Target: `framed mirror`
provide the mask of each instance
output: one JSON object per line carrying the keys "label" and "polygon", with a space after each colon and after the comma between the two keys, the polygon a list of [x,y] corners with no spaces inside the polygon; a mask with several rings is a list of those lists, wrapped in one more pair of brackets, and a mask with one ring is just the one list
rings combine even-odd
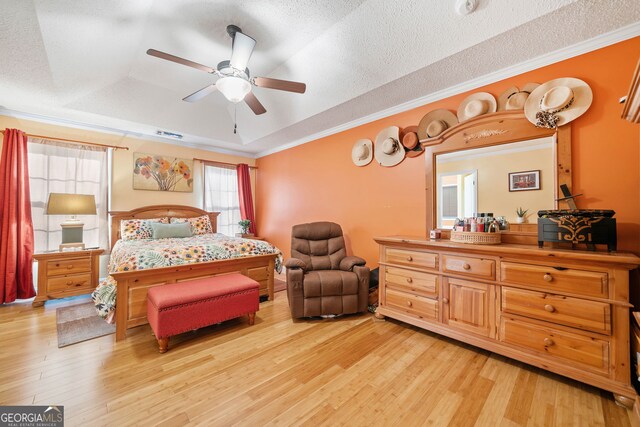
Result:
{"label": "framed mirror", "polygon": [[555,130],[534,127],[525,117],[522,111],[505,111],[477,117],[449,129],[437,138],[423,141],[426,153],[427,230],[438,229],[447,230],[452,228],[455,218],[469,217],[480,212],[491,213],[495,216],[504,216],[511,224],[515,223],[515,210],[520,207],[528,210],[530,221],[534,226],[537,211],[541,209],[554,209],[565,206],[557,202],[560,184],[567,184],[571,189],[571,149],[570,124]]}

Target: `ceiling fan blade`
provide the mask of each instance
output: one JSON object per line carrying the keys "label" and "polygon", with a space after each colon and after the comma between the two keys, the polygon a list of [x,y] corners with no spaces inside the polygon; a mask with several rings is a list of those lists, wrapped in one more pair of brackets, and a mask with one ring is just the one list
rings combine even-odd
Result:
{"label": "ceiling fan blade", "polygon": [[255,96],[252,92],[248,92],[244,99],[245,102],[251,109],[256,115],[260,115],[266,112],[265,108]]}
{"label": "ceiling fan blade", "polygon": [[300,93],[305,93],[306,89],[306,84],[297,82],[261,77],[254,77],[253,82],[256,86],[261,87],[285,91]]}
{"label": "ceiling fan blade", "polygon": [[183,97],[183,101],[191,102],[195,102],[203,98],[217,90],[217,88],[215,84],[211,84],[195,92],[184,98]]}
{"label": "ceiling fan blade", "polygon": [[212,74],[216,73],[216,70],[212,68],[195,62],[153,49],[148,49],[147,54],[158,58],[174,62],[180,64],[192,67],[205,72]]}
{"label": "ceiling fan blade", "polygon": [[256,42],[257,41],[243,33],[238,31],[234,36],[232,46],[232,53],[230,61],[230,66],[238,70],[244,71],[252,54]]}

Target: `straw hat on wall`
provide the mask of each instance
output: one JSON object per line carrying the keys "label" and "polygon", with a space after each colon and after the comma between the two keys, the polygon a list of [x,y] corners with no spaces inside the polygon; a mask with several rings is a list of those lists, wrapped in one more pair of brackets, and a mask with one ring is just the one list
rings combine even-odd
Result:
{"label": "straw hat on wall", "polygon": [[433,138],[438,136],[447,129],[452,127],[458,124],[458,119],[454,113],[444,109],[437,109],[427,113],[421,120],[418,126],[417,134],[420,140],[429,138]]}
{"label": "straw hat on wall", "polygon": [[364,166],[370,163],[373,157],[372,141],[368,139],[359,139],[354,145],[352,149],[352,159],[353,163],[357,166]]}
{"label": "straw hat on wall", "polygon": [[518,89],[518,87],[513,86],[504,91],[498,98],[498,111],[523,110],[529,95],[540,85],[537,83],[527,83],[522,89]]}
{"label": "straw hat on wall", "polygon": [[536,88],[529,96],[525,105],[525,115],[529,121],[539,127],[551,128],[552,129],[570,122],[586,112],[591,105],[593,97],[591,89],[588,84],[581,80],[576,78],[558,78],[545,83]]}
{"label": "straw hat on wall", "polygon": [[422,146],[419,142],[419,138],[417,134],[418,126],[410,126],[403,129],[401,133],[402,135],[402,145],[404,146],[406,153],[406,157],[412,158],[416,157],[420,155],[424,152],[424,148]]}
{"label": "straw hat on wall", "polygon": [[405,157],[405,150],[399,140],[400,136],[400,129],[396,126],[392,126],[382,130],[376,137],[374,153],[376,161],[382,166],[389,167],[399,164]]}
{"label": "straw hat on wall", "polygon": [[496,112],[497,104],[494,96],[486,92],[478,92],[467,97],[460,105],[457,111],[457,117],[460,122],[486,114]]}

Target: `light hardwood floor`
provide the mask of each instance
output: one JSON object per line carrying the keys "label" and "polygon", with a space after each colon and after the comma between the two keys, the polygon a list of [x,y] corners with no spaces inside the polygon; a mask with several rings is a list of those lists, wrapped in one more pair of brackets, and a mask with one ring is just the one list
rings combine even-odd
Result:
{"label": "light hardwood floor", "polygon": [[285,292],[278,292],[274,301],[260,304],[255,326],[248,326],[246,318],[233,320],[172,339],[170,352],[160,355],[148,325],[130,330],[126,341],[116,343],[113,335],[57,349],[55,309],[70,302],[53,301],[38,309],[25,302],[0,307],[0,404],[64,404],[66,425],[212,425],[331,425],[393,425],[564,426],[629,425],[629,412],[613,403],[611,394],[391,320],[375,321],[370,314],[327,320],[291,321]]}

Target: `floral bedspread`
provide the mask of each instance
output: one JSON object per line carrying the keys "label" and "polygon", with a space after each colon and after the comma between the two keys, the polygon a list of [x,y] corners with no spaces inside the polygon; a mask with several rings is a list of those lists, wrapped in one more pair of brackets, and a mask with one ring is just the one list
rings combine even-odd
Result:
{"label": "floral bedspread", "polygon": [[[277,254],[275,261],[275,270],[280,273],[282,269],[282,254],[279,249],[267,242],[263,241],[232,237],[217,233],[211,234],[196,235],[186,238],[152,239],[117,241],[112,250],[108,268],[109,273],[126,271],[147,269],[243,257],[268,254]],[[107,276],[92,293],[92,298],[99,315],[110,323],[115,323],[116,289],[117,282],[111,276]]]}

